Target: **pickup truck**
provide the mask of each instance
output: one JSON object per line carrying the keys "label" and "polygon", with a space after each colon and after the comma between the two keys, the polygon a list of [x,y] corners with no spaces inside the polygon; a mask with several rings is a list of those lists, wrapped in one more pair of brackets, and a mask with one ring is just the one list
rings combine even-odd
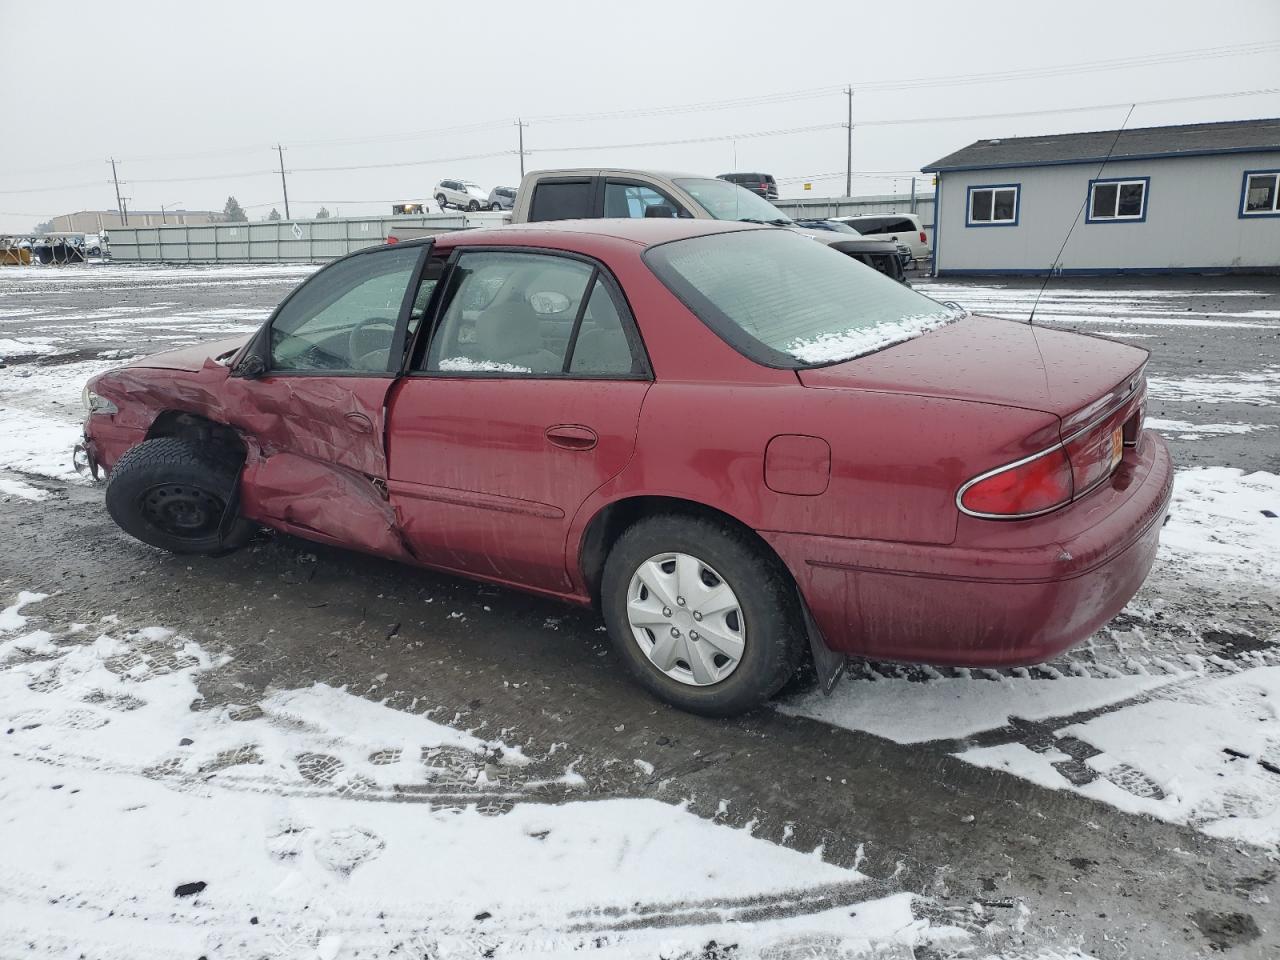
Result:
{"label": "pickup truck", "polygon": [[[844,233],[802,228],[762,197],[725,180],[701,175],[618,169],[576,168],[530,172],[522,179],[508,223],[516,224],[574,219],[623,218],[679,218],[739,221],[786,227],[832,247],[897,280],[904,281],[900,250],[893,242],[854,237]],[[430,230],[422,227],[396,227],[387,242],[393,243],[426,235]]]}

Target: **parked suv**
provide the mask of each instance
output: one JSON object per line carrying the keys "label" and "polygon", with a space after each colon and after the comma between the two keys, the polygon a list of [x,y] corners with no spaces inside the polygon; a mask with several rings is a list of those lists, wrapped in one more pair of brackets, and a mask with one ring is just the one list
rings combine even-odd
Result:
{"label": "parked suv", "polygon": [[516,188],[499,186],[493,188],[489,193],[487,209],[491,211],[502,210],[509,210],[513,208],[516,194]]}
{"label": "parked suv", "polygon": [[751,172],[747,173],[733,173],[721,174],[718,178],[738,185],[766,199],[777,199],[779,195],[775,179],[771,174]]}
{"label": "parked suv", "polygon": [[917,260],[926,259],[930,256],[929,242],[919,217],[915,214],[893,214],[889,215],[866,215],[831,218],[837,222],[847,224],[865,237],[900,242],[906,244],[910,249],[912,258]]}
{"label": "parked suv", "polygon": [[749,222],[788,228],[834,248],[895,279],[904,280],[897,244],[829,230],[805,230],[761,196],[733,183],[703,175],[620,169],[574,169],[533,171],[522,180],[510,220],[514,224],[572,219],[617,218],[683,218]]}
{"label": "parked suv", "polygon": [[477,211],[488,207],[491,196],[478,185],[469,181],[453,179],[446,179],[439,182],[434,189],[434,198],[442,211],[451,206],[461,210]]}

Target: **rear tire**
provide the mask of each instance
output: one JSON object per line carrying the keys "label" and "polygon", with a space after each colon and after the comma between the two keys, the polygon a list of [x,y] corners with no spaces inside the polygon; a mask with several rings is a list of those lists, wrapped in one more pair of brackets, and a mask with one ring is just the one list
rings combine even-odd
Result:
{"label": "rear tire", "polygon": [[234,511],[239,468],[215,457],[195,442],[174,437],[163,437],[143,442],[127,451],[111,470],[104,497],[108,513],[123,530],[143,542],[179,554],[221,554],[240,547],[251,538],[257,526],[237,514],[224,523],[228,503]]}
{"label": "rear tire", "polygon": [[442,193],[436,195],[436,201],[441,211],[443,213],[447,206],[447,197]]}
{"label": "rear tire", "polygon": [[[745,532],[724,521],[664,513],[640,520],[624,532],[614,545],[605,563],[601,589],[602,610],[611,640],[636,679],[656,697],[684,710],[712,717],[730,717],[758,706],[780,689],[795,672],[805,656],[805,634],[794,587],[781,563]],[[706,591],[728,587],[737,611],[727,623],[741,644],[735,666],[719,652],[728,646],[709,642],[705,635],[694,641],[692,633],[711,623],[712,600],[707,600],[708,619],[689,622],[697,610],[697,600],[679,596],[671,625],[638,628],[633,610],[659,596],[641,585],[641,572],[658,560],[669,557],[668,566],[690,561]],[[663,671],[655,661],[659,640],[679,632],[688,655],[677,655],[671,668]],[[711,670],[721,672],[718,679],[699,678],[687,658],[699,650],[712,652]],[[725,632],[723,619],[715,629]]]}

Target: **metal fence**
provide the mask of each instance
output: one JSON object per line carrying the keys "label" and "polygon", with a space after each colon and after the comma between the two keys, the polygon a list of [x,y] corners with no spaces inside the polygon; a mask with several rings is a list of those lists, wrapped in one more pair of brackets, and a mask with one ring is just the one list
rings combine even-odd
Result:
{"label": "metal fence", "polygon": [[935,214],[934,194],[916,194],[914,201],[909,194],[860,197],[808,197],[774,200],[773,204],[794,218],[824,219],[842,216],[875,215],[916,212],[932,244]]}
{"label": "metal fence", "polygon": [[192,226],[113,227],[109,231],[109,247],[112,260],[131,262],[267,262],[312,261],[333,259],[362,248],[384,243],[390,230],[397,226],[420,226],[443,232],[467,227],[466,216],[438,215],[337,218],[310,220],[247,222]]}

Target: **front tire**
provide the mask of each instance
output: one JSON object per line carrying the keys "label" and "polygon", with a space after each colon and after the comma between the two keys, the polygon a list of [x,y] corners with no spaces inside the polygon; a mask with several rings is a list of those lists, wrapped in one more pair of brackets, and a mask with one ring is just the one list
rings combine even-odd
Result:
{"label": "front tire", "polygon": [[480,207],[479,202],[473,199],[468,204],[466,209],[470,212],[475,212],[479,211]]}
{"label": "front tire", "polygon": [[[244,545],[254,533],[255,525],[236,514],[235,499],[238,482],[238,469],[191,441],[171,436],[146,441],[128,450],[112,468],[105,493],[105,505],[113,520],[126,532],[145,543],[179,554],[220,554]],[[234,516],[226,516],[229,507]]]}
{"label": "front tire", "polygon": [[784,567],[747,533],[724,521],[677,515],[659,515],[640,520],[621,535],[606,560],[601,589],[603,614],[611,640],[637,680],[655,696],[681,709],[708,716],[729,717],[757,707],[780,689],[799,667],[805,651],[803,625],[794,588]]}

